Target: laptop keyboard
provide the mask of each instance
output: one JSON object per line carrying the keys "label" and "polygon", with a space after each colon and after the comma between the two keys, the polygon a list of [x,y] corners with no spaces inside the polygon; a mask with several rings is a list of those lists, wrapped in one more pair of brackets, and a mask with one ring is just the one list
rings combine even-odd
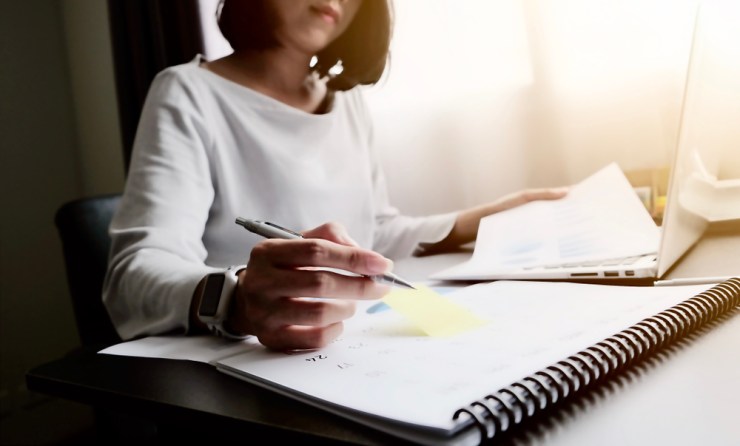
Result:
{"label": "laptop keyboard", "polygon": [[[627,266],[633,265],[643,258],[650,257],[652,261],[658,260],[656,255],[643,255],[596,261],[579,262],[562,264],[556,264],[540,266],[525,267],[524,270],[533,270],[542,269],[551,270],[577,268],[614,267]],[[585,273],[571,273],[571,277],[581,277],[598,276],[600,273],[592,272]],[[604,277],[620,277],[620,271],[610,271],[606,270],[602,272]],[[622,271],[625,276],[633,276],[635,271],[627,270]]]}

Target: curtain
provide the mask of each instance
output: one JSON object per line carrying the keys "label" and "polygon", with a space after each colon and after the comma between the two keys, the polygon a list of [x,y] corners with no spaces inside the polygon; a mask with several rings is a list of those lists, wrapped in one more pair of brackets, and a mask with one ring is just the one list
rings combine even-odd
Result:
{"label": "curtain", "polygon": [[483,203],[526,187],[560,186],[575,183],[612,161],[618,162],[624,171],[662,168],[669,165],[676,142],[697,0],[496,0],[405,0],[395,2],[396,22],[389,70],[383,83],[367,89],[368,102],[373,112],[377,145],[382,154],[392,200],[405,212],[412,214],[451,210]]}
{"label": "curtain", "polygon": [[141,111],[151,82],[157,73],[169,66],[187,62],[204,50],[204,45],[198,0],[108,0],[120,124],[124,155],[124,167],[128,170],[132,147]]}

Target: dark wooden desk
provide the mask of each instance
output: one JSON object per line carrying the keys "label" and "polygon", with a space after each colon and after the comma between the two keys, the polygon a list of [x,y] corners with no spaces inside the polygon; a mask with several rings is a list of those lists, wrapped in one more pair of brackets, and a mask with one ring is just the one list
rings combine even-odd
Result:
{"label": "dark wooden desk", "polygon": [[[214,439],[214,433],[232,441],[260,435],[276,443],[385,445],[403,443],[395,438],[222,374],[206,364],[184,361],[99,355],[89,351],[81,351],[37,367],[26,375],[29,390],[92,405],[99,408],[133,414],[153,421],[171,439]],[[498,438],[496,443],[563,445],[584,444],[691,444],[740,445],[740,425],[737,421],[737,402],[740,398],[740,314],[736,311],[712,328],[684,341],[611,383],[519,429],[511,436]],[[740,236],[720,231],[710,235],[688,255],[669,277],[737,275],[740,271]],[[435,270],[463,259],[466,253],[397,263],[396,271],[412,280],[421,277],[414,272]],[[694,259],[696,255],[705,257],[704,261]]]}
{"label": "dark wooden desk", "polygon": [[321,411],[299,404],[292,400],[221,374],[209,365],[188,361],[99,355],[92,351],[78,351],[58,360],[37,367],[27,374],[27,385],[31,390],[88,404],[106,410],[133,415],[152,421],[161,429],[167,430],[166,438],[173,437],[239,439],[256,435],[272,439],[277,443],[297,441],[307,444],[403,444],[394,438]]}
{"label": "dark wooden desk", "polygon": [[274,440],[277,445],[298,442],[302,444],[361,444],[365,445],[404,444],[395,438],[322,411],[297,403],[293,400],[227,376],[206,364],[187,361],[102,355],[82,350],[35,368],[27,374],[27,385],[30,390],[91,405],[104,410],[133,415],[153,422],[166,433],[164,438],[245,439],[255,435]]}

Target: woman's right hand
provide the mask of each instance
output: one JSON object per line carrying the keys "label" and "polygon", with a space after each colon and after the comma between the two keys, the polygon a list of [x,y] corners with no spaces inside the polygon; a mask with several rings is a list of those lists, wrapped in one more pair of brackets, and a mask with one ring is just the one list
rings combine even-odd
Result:
{"label": "woman's right hand", "polygon": [[389,272],[393,263],[376,252],[358,247],[340,224],[328,223],[303,233],[305,238],[292,240],[268,239],[259,243],[253,248],[246,268],[238,274],[239,278],[227,324],[231,332],[254,335],[267,347],[279,350],[321,348],[342,334],[344,320],[352,316],[355,310],[355,299],[378,299],[389,291],[389,287],[365,277],[347,275],[325,269],[334,268],[358,274],[373,275]]}

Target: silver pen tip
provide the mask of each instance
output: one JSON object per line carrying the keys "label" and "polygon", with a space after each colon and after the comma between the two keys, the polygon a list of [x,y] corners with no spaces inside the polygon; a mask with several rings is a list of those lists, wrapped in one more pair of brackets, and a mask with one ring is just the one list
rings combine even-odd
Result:
{"label": "silver pen tip", "polygon": [[391,278],[395,283],[411,289],[416,290],[416,288],[412,285],[406,281],[402,279],[396,275],[392,273],[387,273],[387,276]]}

